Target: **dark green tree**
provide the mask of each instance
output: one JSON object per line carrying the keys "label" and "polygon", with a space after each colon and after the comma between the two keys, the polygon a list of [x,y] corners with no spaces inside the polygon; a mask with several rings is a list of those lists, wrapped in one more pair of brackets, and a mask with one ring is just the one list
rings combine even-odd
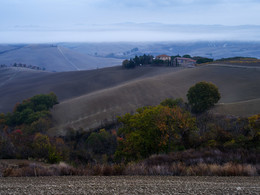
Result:
{"label": "dark green tree", "polygon": [[160,105],[165,106],[169,106],[167,107],[172,108],[176,106],[183,107],[184,107],[184,102],[182,98],[173,99],[171,98],[167,98],[161,102]]}
{"label": "dark green tree", "polygon": [[189,103],[191,106],[192,112],[197,113],[201,113],[205,111],[214,106],[214,104],[218,102],[221,97],[219,92],[217,86],[211,83],[207,82],[199,82],[190,88],[187,94],[187,96]]}
{"label": "dark green tree", "polygon": [[187,54],[182,56],[184,57],[182,58],[191,58],[191,56]]}
{"label": "dark green tree", "polygon": [[102,129],[98,132],[92,132],[86,141],[86,143],[88,151],[89,151],[95,154],[108,154],[110,155],[114,153],[116,149],[116,136],[113,135],[108,132],[104,129]]}

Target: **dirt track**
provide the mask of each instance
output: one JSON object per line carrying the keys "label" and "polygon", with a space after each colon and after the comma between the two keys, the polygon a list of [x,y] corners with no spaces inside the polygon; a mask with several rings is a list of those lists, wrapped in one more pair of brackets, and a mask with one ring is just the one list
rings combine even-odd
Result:
{"label": "dirt track", "polygon": [[125,177],[51,177],[27,178],[0,178],[0,194],[76,194],[260,194],[260,177],[159,177],[161,176],[153,177],[132,176]]}

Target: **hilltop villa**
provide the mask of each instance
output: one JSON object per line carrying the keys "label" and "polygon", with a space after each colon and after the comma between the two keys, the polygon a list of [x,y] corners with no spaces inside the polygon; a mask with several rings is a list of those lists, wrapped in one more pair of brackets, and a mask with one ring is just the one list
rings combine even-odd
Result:
{"label": "hilltop villa", "polygon": [[171,56],[169,56],[164,54],[162,55],[156,56],[156,59],[163,60],[164,61],[168,61],[166,60],[171,61]]}

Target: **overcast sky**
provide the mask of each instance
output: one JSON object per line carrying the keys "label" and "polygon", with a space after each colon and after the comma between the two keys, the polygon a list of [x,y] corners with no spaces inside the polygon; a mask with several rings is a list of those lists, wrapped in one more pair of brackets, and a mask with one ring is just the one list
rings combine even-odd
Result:
{"label": "overcast sky", "polygon": [[[74,41],[83,41],[84,32],[89,36],[93,36],[93,40],[110,41],[111,36],[104,37],[100,34],[101,37],[94,36],[97,29],[102,25],[102,30],[109,29],[113,24],[124,23],[152,23],[175,24],[224,25],[230,26],[245,25],[260,25],[260,0],[0,0],[0,42],[13,41],[30,41],[30,35],[32,42],[53,41]],[[91,41],[92,37],[88,37],[85,41]],[[121,37],[117,33],[114,37]],[[137,33],[134,27],[131,30]],[[61,31],[59,37],[57,31]],[[137,37],[135,41],[139,41]]]}

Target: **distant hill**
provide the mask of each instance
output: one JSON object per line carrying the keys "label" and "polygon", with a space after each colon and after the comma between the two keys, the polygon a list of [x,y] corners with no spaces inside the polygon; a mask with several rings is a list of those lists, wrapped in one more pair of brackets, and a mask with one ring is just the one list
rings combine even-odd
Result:
{"label": "distant hill", "polygon": [[126,43],[128,42],[96,43],[67,43],[45,44],[0,44],[0,65],[4,64],[8,65],[16,63],[20,63],[39,67],[42,69],[46,69],[46,71],[57,72],[80,70],[89,70],[106,67],[109,67],[121,64],[123,60],[135,57],[137,55],[150,54],[154,56],[165,54],[172,56],[177,54],[182,55],[188,54],[192,56],[200,56],[217,59],[230,57],[243,56],[260,58],[260,42],[217,41],[192,41],[188,42],[182,41],[177,42],[134,42]]}
{"label": "distant hill", "polygon": [[80,53],[96,56],[105,57],[110,57],[124,59],[128,59],[136,55],[151,54],[155,56],[162,54],[166,54],[171,56],[179,54],[180,55],[190,54],[192,56],[200,56],[217,59],[223,58],[240,56],[253,57],[260,58],[260,42],[246,41],[248,42],[228,41],[181,41],[177,42],[142,42],[128,43],[124,42],[112,43],[60,43],[59,45],[63,46]]}
{"label": "distant hill", "polygon": [[100,68],[113,66],[121,64],[122,60],[117,59],[113,58],[105,58],[101,57],[91,56],[87,54],[83,54],[64,47],[51,44],[33,44],[31,45],[0,45],[0,65],[2,64],[11,65],[9,64],[20,63],[30,65],[37,66],[47,71],[58,72],[66,71],[83,70],[87,70]]}

